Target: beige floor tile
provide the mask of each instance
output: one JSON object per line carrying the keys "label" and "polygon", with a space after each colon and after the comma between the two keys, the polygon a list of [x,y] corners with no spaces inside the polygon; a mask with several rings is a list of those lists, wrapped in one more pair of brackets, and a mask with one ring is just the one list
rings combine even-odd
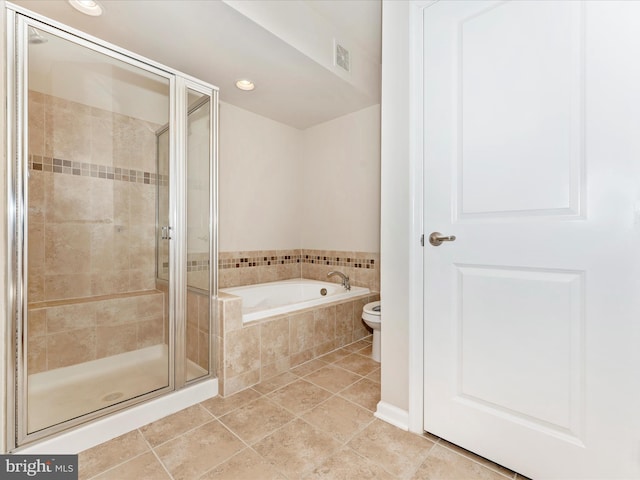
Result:
{"label": "beige floor tile", "polygon": [[137,429],[80,453],[78,458],[79,464],[79,479],[85,479],[90,478],[149,450],[149,447],[142,435]]}
{"label": "beige floor tile", "polygon": [[375,382],[379,384],[381,383],[381,371],[380,367],[369,374],[364,378],[366,378]]}
{"label": "beige floor tile", "polygon": [[340,444],[329,435],[316,429],[299,418],[255,444],[253,448],[272,465],[290,479],[297,479],[320,464],[330,455],[339,448]]}
{"label": "beige floor tile", "polygon": [[348,401],[338,396],[333,396],[302,416],[302,418],[316,427],[330,434],[341,443],[345,443],[374,420],[374,418],[371,412]]}
{"label": "beige floor tile", "polygon": [[266,394],[278,389],[299,379],[299,378],[296,374],[289,372],[285,372],[281,374],[271,378],[254,386],[253,388],[262,394]]}
{"label": "beige floor tile", "polygon": [[229,412],[244,405],[249,402],[254,400],[260,397],[262,394],[250,388],[237,393],[228,397],[222,397],[218,396],[201,402],[201,405],[214,415],[218,417],[224,415]]}
{"label": "beige floor tile", "polygon": [[226,429],[219,421],[214,420],[155,448],[156,453],[175,480],[194,480],[209,470],[227,460],[245,447],[243,443]]}
{"label": "beige floor tile", "polygon": [[142,434],[152,447],[159,445],[188,431],[212,420],[213,416],[203,407],[197,404],[173,414],[140,428]]}
{"label": "beige floor tile", "polygon": [[304,363],[290,370],[293,373],[299,376],[304,376],[323,367],[327,365],[327,363],[320,359],[315,359]]}
{"label": "beige floor tile", "polygon": [[340,348],[342,349],[335,350],[321,357],[319,359],[328,363],[332,363],[345,357],[349,355],[353,352],[344,348]]}
{"label": "beige floor tile", "polygon": [[382,421],[376,420],[347,444],[361,455],[380,466],[390,473],[399,477],[405,477],[415,471],[419,467],[435,444],[421,436],[404,431]]}
{"label": "beige floor tile", "polygon": [[292,414],[265,397],[263,397],[255,401],[247,404],[218,419],[233,432],[246,442],[250,444],[266,436],[281,427],[295,418]]}
{"label": "beige floor tile", "polygon": [[335,365],[353,372],[360,375],[365,376],[380,367],[380,364],[369,358],[355,353],[345,357],[342,359],[335,362]]}
{"label": "beige floor tile", "polygon": [[510,478],[513,478],[516,473],[504,467],[476,454],[449,442],[441,438],[438,444],[449,449],[474,461],[484,466]]}
{"label": "beige floor tile", "polygon": [[352,372],[343,369],[334,365],[328,365],[304,377],[304,379],[330,391],[336,393],[360,380],[362,377]]}
{"label": "beige floor tile", "polygon": [[380,400],[380,384],[374,382],[365,378],[352,385],[339,393],[339,395],[373,412],[375,412],[377,404]]}
{"label": "beige floor tile", "polygon": [[356,354],[357,353],[364,356],[371,357],[372,353],[372,344],[369,343],[369,344],[360,350],[357,351]]}
{"label": "beige floor tile", "polygon": [[361,349],[366,347],[371,342],[366,339],[371,337],[366,338],[347,345],[342,348],[351,352],[356,352]]}
{"label": "beige floor tile", "polygon": [[285,477],[272,467],[269,463],[250,448],[247,448],[227,461],[218,466],[200,478],[200,480],[282,480],[286,480]]}
{"label": "beige floor tile", "polygon": [[349,448],[345,448],[328,458],[323,464],[317,467],[309,474],[304,477],[304,480],[366,480],[370,479],[383,480],[392,480],[396,478],[377,465],[372,463],[359,455]]}
{"label": "beige floor tile", "polygon": [[164,468],[161,463],[152,452],[147,452],[116,467],[94,478],[96,480],[144,480],[148,479],[159,480],[171,480],[171,478]]}
{"label": "beige floor tile", "polygon": [[299,380],[269,394],[268,398],[297,415],[310,409],[317,405],[331,396],[331,393],[323,389],[304,380]]}
{"label": "beige floor tile", "polygon": [[415,480],[455,480],[463,479],[486,480],[504,480],[511,477],[506,477],[475,462],[470,459],[444,447],[436,445],[425,460],[420,466],[412,478]]}

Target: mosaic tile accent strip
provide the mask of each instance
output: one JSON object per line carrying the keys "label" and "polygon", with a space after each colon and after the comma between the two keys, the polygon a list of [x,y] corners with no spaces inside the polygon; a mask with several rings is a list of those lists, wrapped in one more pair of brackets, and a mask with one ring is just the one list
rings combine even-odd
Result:
{"label": "mosaic tile accent strip", "polygon": [[[200,271],[204,271],[209,270],[209,260],[187,260],[187,272]],[[169,262],[163,262],[162,266],[164,272],[168,272],[169,266]]]}
{"label": "mosaic tile accent strip", "polygon": [[225,269],[242,268],[261,266],[300,263],[350,267],[354,268],[371,269],[375,268],[375,260],[371,258],[360,258],[345,256],[333,256],[306,254],[287,255],[240,257],[235,258],[219,259],[218,264],[221,270]]}
{"label": "mosaic tile accent strip", "polygon": [[202,271],[209,270],[209,260],[193,260],[189,261],[188,259],[187,264],[187,272],[196,271]]}
{"label": "mosaic tile accent strip", "polygon": [[55,158],[36,155],[29,155],[29,168],[35,171],[42,171],[72,175],[90,177],[129,182],[164,186],[168,186],[168,176],[144,171],[95,164],[84,162],[66,160]]}
{"label": "mosaic tile accent strip", "polygon": [[302,255],[302,263],[313,264],[336,266],[340,266],[356,268],[371,269],[375,268],[375,259],[344,257],[335,257],[320,255],[313,255],[306,254]]}
{"label": "mosaic tile accent strip", "polygon": [[219,259],[218,264],[219,269],[243,268],[260,266],[277,265],[300,263],[300,254],[296,255],[286,255],[266,256],[244,257],[225,259]]}

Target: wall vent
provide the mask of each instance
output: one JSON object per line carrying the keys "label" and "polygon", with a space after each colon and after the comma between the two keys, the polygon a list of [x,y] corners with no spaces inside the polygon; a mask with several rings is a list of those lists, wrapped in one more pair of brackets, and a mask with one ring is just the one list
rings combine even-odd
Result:
{"label": "wall vent", "polygon": [[348,49],[341,45],[334,39],[334,65],[339,67],[346,71],[346,72],[350,73],[350,53]]}

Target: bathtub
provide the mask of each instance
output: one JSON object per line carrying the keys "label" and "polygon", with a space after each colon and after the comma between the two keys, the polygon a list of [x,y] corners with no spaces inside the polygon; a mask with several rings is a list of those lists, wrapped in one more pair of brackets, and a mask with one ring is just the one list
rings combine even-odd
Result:
{"label": "bathtub", "polygon": [[[346,290],[341,284],[305,279],[293,279],[281,281],[238,287],[220,289],[221,292],[241,297],[243,308],[243,323],[246,323],[266,318],[328,303],[344,300],[366,294],[370,292],[369,288],[351,286],[351,290]],[[327,292],[323,295],[322,289]]]}

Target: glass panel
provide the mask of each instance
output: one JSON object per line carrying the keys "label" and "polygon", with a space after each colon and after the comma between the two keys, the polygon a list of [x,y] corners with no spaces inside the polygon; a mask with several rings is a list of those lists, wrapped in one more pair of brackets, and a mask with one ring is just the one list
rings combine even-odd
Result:
{"label": "glass panel", "polygon": [[[170,385],[169,370],[167,283],[156,276],[156,248],[163,249],[163,265],[168,263],[168,253],[162,240],[157,243],[157,210],[168,212],[168,169],[157,170],[161,151],[167,152],[168,143],[158,144],[156,133],[169,122],[169,79],[29,26],[28,65],[28,164],[27,271],[28,293],[27,318],[24,327],[27,337],[27,429],[30,433]],[[160,208],[158,200],[160,188],[165,188]]]}
{"label": "glass panel", "polygon": [[187,326],[186,339],[187,361],[187,381],[209,374],[209,365],[210,291],[210,187],[210,131],[211,127],[210,110],[210,97],[188,89],[187,152]]}

